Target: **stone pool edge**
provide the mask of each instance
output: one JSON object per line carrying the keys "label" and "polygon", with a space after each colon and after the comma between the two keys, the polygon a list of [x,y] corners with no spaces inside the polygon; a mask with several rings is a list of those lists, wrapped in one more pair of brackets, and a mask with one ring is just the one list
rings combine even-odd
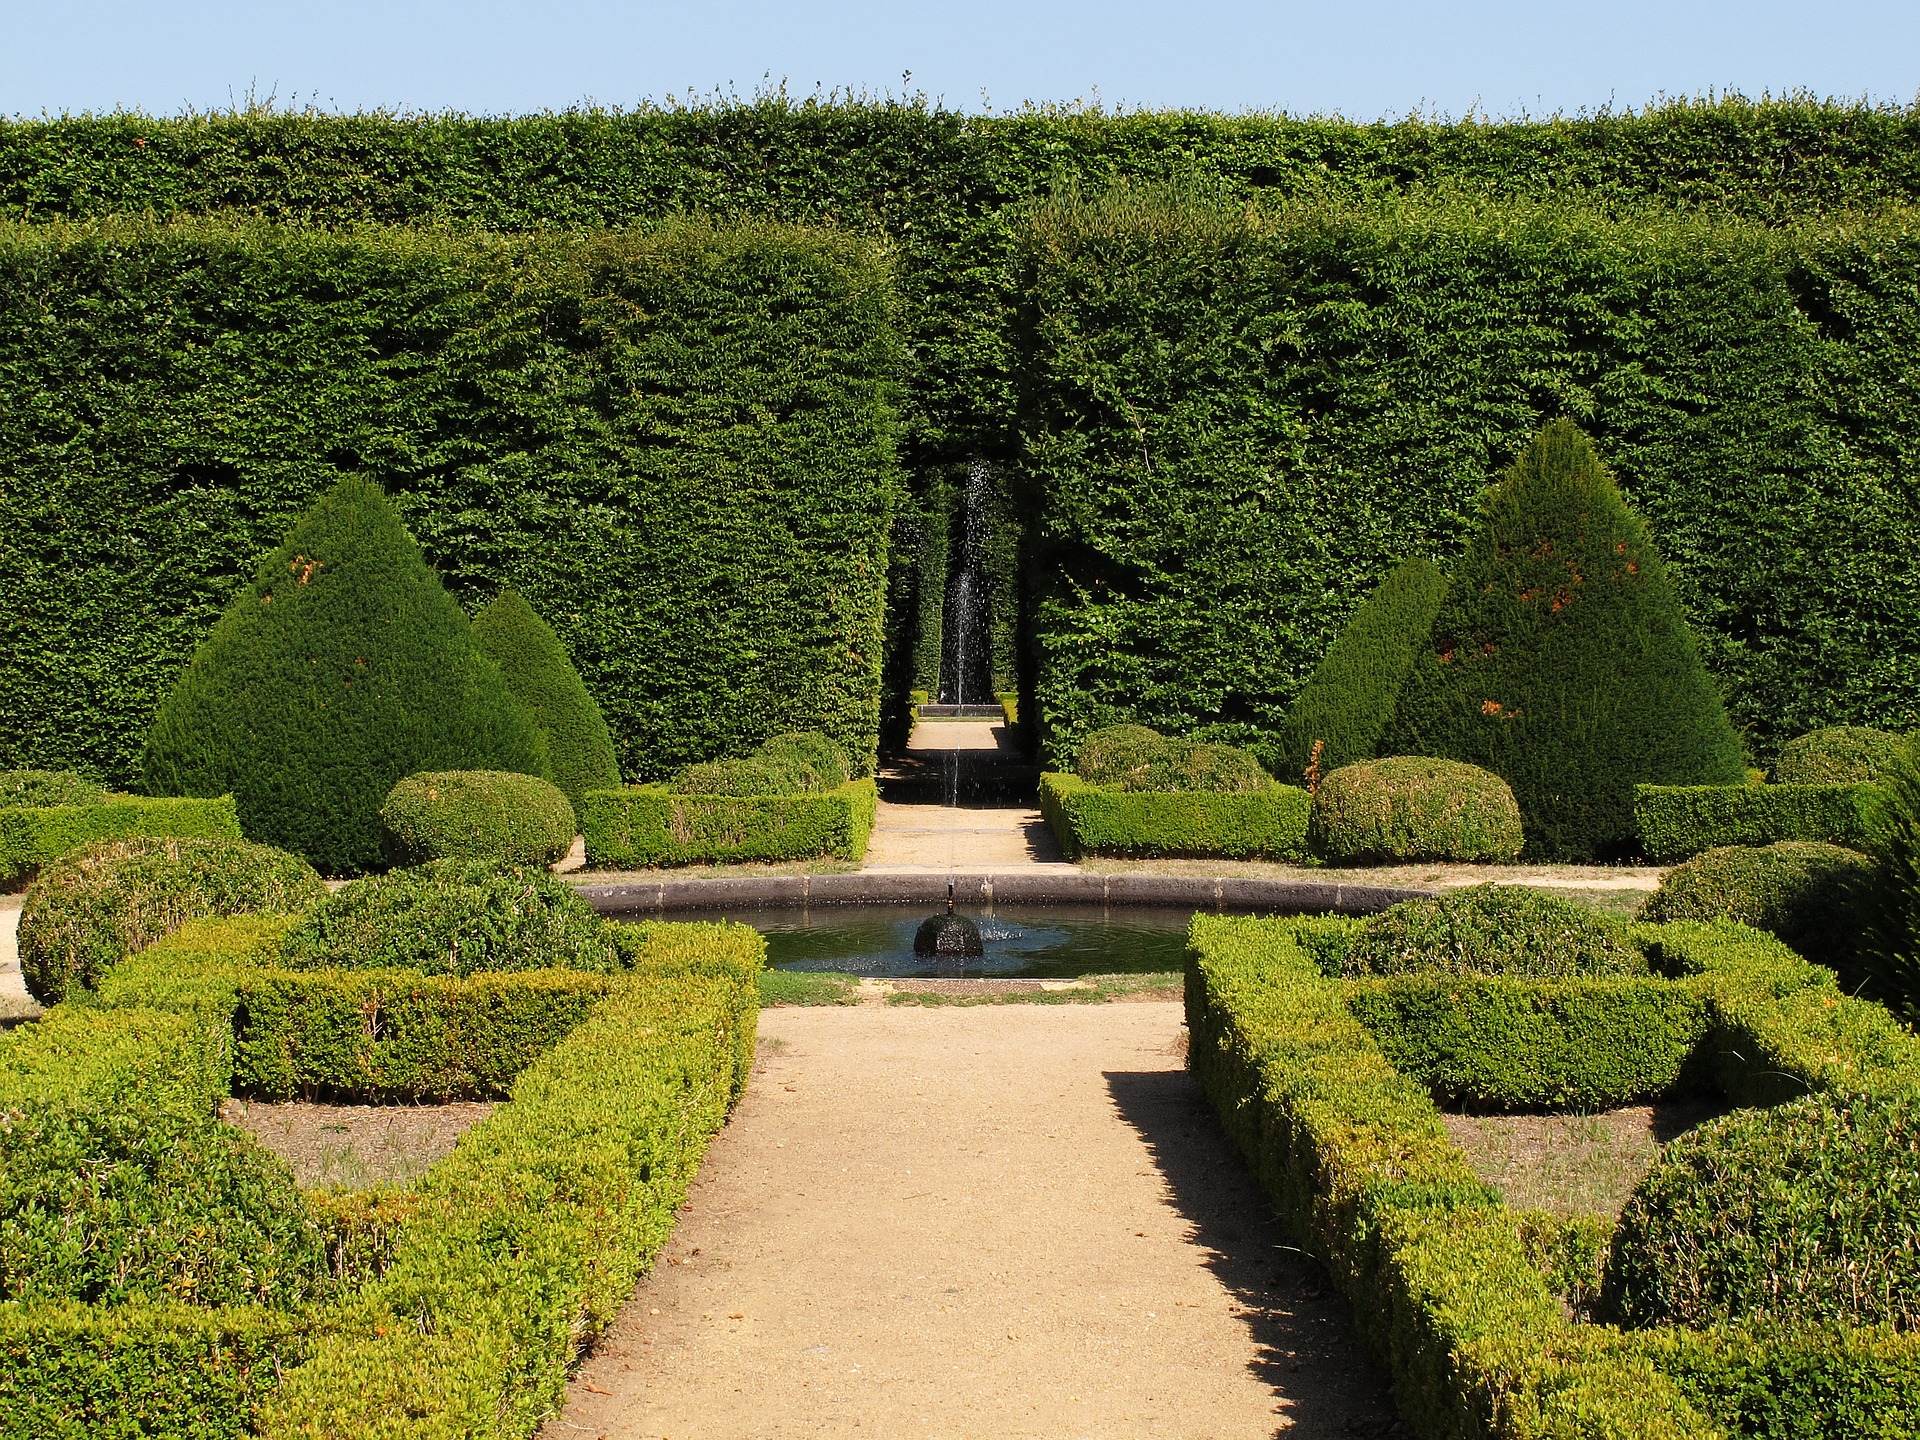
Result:
{"label": "stone pool edge", "polygon": [[967,905],[1002,903],[1154,906],[1222,910],[1267,910],[1284,913],[1373,914],[1397,902],[1434,893],[1423,889],[1244,877],[1177,877],[1128,874],[1037,874],[1030,871],[957,871],[949,872],[662,878],[658,880],[605,882],[573,880],[576,890],[603,916],[676,910],[747,908],[804,908],[840,905],[933,905],[945,902],[951,879],[955,902]]}

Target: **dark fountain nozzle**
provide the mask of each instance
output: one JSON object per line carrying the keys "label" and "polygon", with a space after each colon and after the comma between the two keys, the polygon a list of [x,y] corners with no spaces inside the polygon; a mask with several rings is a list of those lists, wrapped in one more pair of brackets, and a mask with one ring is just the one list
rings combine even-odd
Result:
{"label": "dark fountain nozzle", "polygon": [[934,957],[954,959],[980,958],[983,954],[983,945],[978,929],[972,920],[954,913],[954,882],[949,879],[946,912],[929,918],[919,926],[914,939],[914,952],[917,957]]}

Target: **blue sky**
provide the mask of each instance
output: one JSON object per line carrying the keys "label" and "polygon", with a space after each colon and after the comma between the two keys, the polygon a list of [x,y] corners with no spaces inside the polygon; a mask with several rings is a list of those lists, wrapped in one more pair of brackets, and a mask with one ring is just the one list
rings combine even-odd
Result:
{"label": "blue sky", "polygon": [[503,4],[490,0],[255,0],[176,4],[91,0],[0,0],[0,114],[135,108],[164,114],[269,96],[346,110],[388,107],[506,114],[596,102],[613,106],[728,88],[749,94],[771,79],[803,94],[817,85],[899,93],[908,70],[911,86],[965,110],[1009,109],[1026,100],[1342,114],[1363,120],[1421,110],[1498,116],[1640,105],[1657,94],[1806,89],[1819,94],[1907,103],[1920,91],[1920,2],[1829,0],[1825,3],[1616,0],[1579,5],[1517,0],[1417,4],[1396,0],[1174,4],[1145,0],[974,0],[970,4],[854,3],[775,4],[738,0],[662,4],[580,0]]}

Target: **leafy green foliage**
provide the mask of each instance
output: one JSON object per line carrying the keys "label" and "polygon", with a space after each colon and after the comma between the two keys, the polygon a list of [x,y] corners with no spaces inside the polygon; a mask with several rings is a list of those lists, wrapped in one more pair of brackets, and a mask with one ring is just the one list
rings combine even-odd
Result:
{"label": "leafy green foliage", "polygon": [[47,863],[89,844],[139,836],[167,836],[204,839],[241,839],[236,805],[231,795],[210,799],[156,798],[111,794],[98,802],[44,807],[22,806],[0,807],[0,880],[9,882],[31,876]]}
{"label": "leafy green foliage", "polygon": [[1344,971],[1349,977],[1434,972],[1441,974],[1549,978],[1645,974],[1646,960],[1621,930],[1587,909],[1528,888],[1485,884],[1399,903],[1369,918],[1345,948]]}
{"label": "leafy green foliage", "polygon": [[1825,1094],[1763,1110],[1736,1111],[1691,1131],[1669,1145],[1627,1206],[1615,1233],[1601,1298],[1602,1310],[1628,1326],[1701,1325],[1763,1313],[1786,1322],[1888,1323],[1910,1331],[1920,1321],[1920,1099],[1911,1090],[1891,1095]]}
{"label": "leafy green foliage", "polygon": [[1213,792],[1249,794],[1273,788],[1273,780],[1250,752],[1237,747],[1164,736],[1146,727],[1128,724],[1095,731],[1081,743],[1074,771],[1087,784],[1128,792]]}
{"label": "leafy green foliage", "polygon": [[[634,787],[591,794],[580,818],[589,863],[595,866],[644,867],[836,858],[856,863],[865,855],[878,804],[875,782],[865,778],[819,794],[675,793],[661,787]],[[767,773],[756,766],[739,786]]]}
{"label": "leafy green foliage", "polygon": [[474,631],[482,649],[502,672],[511,693],[526,708],[543,735],[552,780],[571,803],[577,806],[590,789],[618,787],[620,778],[612,737],[601,711],[586,688],[559,637],[518,592],[508,588],[473,618]]}
{"label": "leafy green foliage", "polygon": [[61,806],[91,804],[106,798],[105,787],[87,777],[71,771],[28,770],[0,771],[0,808]]}
{"label": "leafy green foliage", "polygon": [[1827,843],[1858,850],[1871,848],[1879,828],[1882,791],[1874,785],[1717,784],[1680,786],[1642,785],[1635,787],[1634,818],[1642,852],[1650,859],[1665,861],[1684,859],[1709,849],[1727,846],[1763,846],[1782,841]]}
{"label": "leafy green foliage", "polygon": [[[1028,491],[1034,679],[1025,715],[1057,765],[1088,731],[1122,720],[1250,744],[1281,734],[1289,707],[1364,590],[1409,552],[1451,563],[1470,540],[1476,497],[1554,416],[1573,415],[1594,436],[1673,568],[1672,584],[1738,725],[1763,755],[1792,735],[1839,719],[1903,730],[1920,722],[1920,588],[1912,587],[1920,530],[1896,456],[1920,444],[1920,413],[1904,404],[1905,354],[1920,342],[1920,315],[1905,298],[1920,271],[1920,228],[1908,214],[1766,227],[1629,208],[1609,219],[1564,186],[1545,204],[1494,205],[1467,189],[1393,199],[1395,181],[1376,171],[1380,191],[1364,205],[1325,198],[1251,206],[1173,186],[1065,187],[1022,238],[1021,464]],[[1649,154],[1645,171],[1610,174],[1609,194],[1640,181],[1714,200]],[[1490,187],[1534,191],[1536,177],[1514,175]],[[1578,130],[1604,147],[1621,131]]]}
{"label": "leafy green foliage", "polygon": [[1354,983],[1348,991],[1349,1006],[1397,1069],[1426,1085],[1438,1103],[1480,1111],[1549,1110],[1595,1111],[1647,1101],[1674,1092],[1707,1027],[1707,1008],[1690,988],[1658,978],[1548,980],[1413,973]]}
{"label": "leafy green foliage", "polygon": [[172,1298],[206,1306],[258,1303],[291,1308],[325,1292],[327,1279],[323,1231],[308,1211],[285,1163],[209,1115],[190,1117],[137,1104],[128,1106],[37,1106],[10,1114],[0,1129],[0,1299],[31,1302],[66,1298],[95,1304]]}
{"label": "leafy green foliage", "polygon": [[1346,765],[1323,776],[1314,792],[1308,842],[1317,856],[1332,861],[1390,861],[1420,859],[1475,861],[1512,861],[1524,845],[1520,811],[1509,786],[1495,774],[1459,762],[1417,757],[1390,757]]}
{"label": "leafy green foliage", "polygon": [[[611,727],[625,775],[660,779],[692,760],[745,751],[779,729],[824,728],[869,766],[877,716],[887,535],[898,488],[891,409],[900,359],[888,262],[871,238],[752,222],[730,231],[685,219],[621,231],[503,238],[449,226],[412,231],[132,220],[0,227],[0,531],[32,540],[0,547],[1,765],[63,765],[126,784],[156,707],[257,561],[342,476],[379,481],[451,590],[477,601],[511,585],[552,623]],[[419,769],[509,764],[482,756],[422,755],[368,783],[366,851],[377,854],[377,804],[394,781]]]}
{"label": "leafy green foliage", "polygon": [[768,740],[751,756],[700,763],[684,768],[674,779],[670,788],[677,794],[739,796],[780,796],[827,792],[845,785],[849,778],[845,752],[832,738],[814,731],[779,735]]}
{"label": "leafy green foliage", "polygon": [[511,866],[548,864],[567,854],[576,833],[574,810],[558,787],[537,777],[500,771],[453,771],[416,774],[399,781],[388,794],[379,814],[385,833],[384,854],[394,863],[405,867],[443,858]]}
{"label": "leafy green foliage", "polygon": [[297,856],[246,841],[145,837],[94,843],[46,866],[26,894],[18,928],[18,948],[23,974],[31,991],[44,1004],[55,1004],[77,988],[95,988],[116,963],[197,917],[301,911],[325,897],[325,887],[311,866]]}
{"label": "leafy green foliage", "polygon": [[1393,715],[1398,695],[1418,655],[1423,651],[1448,583],[1443,573],[1427,559],[1417,557],[1400,562],[1353,613],[1296,698],[1272,746],[1276,768],[1289,776],[1305,776],[1311,767],[1318,776],[1378,755],[1379,740]]}
{"label": "leafy green foliage", "polygon": [[349,874],[379,866],[381,801],[400,778],[426,770],[505,769],[542,775],[547,765],[539,734],[477,644],[467,618],[428,567],[401,520],[377,485],[349,478],[338,483],[264,559],[162,705],[149,737],[143,762],[148,788],[158,794],[235,795],[244,831],[303,855],[326,874]]}
{"label": "leafy green foliage", "polygon": [[615,966],[598,915],[571,887],[541,868],[498,869],[486,863],[444,860],[358,880],[328,896],[287,938],[283,959],[291,968],[398,968],[448,975],[555,968],[607,972]]}
{"label": "leafy green foliage", "polygon": [[1635,784],[1737,783],[1745,777],[1742,752],[1643,522],[1628,509],[1585,434],[1568,420],[1546,426],[1482,504],[1482,529],[1463,558],[1436,618],[1430,643],[1407,680],[1387,741],[1398,752],[1443,755],[1488,768],[1511,784],[1534,852],[1558,858],[1587,859],[1630,851],[1636,839],[1632,808]]}
{"label": "leafy green foliage", "polygon": [[1861,923],[1862,896],[1873,875],[1874,862],[1856,851],[1817,842],[1784,841],[1761,847],[1721,847],[1708,850],[1669,872],[1642,907],[1641,918],[1652,921],[1729,919],[1774,933],[1801,954],[1841,969],[1851,969]]}
{"label": "leafy green foliage", "polygon": [[1259,790],[1193,789],[1167,790],[1121,790],[1089,785],[1077,776],[1048,773],[1041,776],[1040,808],[1064,854],[1072,860],[1088,855],[1293,860],[1304,859],[1311,801],[1306,790],[1271,783]]}
{"label": "leafy green foliage", "polygon": [[1878,867],[1867,894],[1867,919],[1860,957],[1873,993],[1911,1025],[1920,1024],[1920,743],[1911,742],[1884,779],[1884,806],[1879,810]]}
{"label": "leafy green foliage", "polygon": [[1840,726],[1814,731],[1791,740],[1782,748],[1772,778],[1778,784],[1813,785],[1877,784],[1895,764],[1905,742],[1901,736],[1892,732],[1857,726]]}

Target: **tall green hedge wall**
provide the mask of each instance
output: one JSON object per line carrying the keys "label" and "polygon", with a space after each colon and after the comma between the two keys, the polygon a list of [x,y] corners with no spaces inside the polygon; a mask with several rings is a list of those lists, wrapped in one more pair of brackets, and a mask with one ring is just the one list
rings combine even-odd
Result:
{"label": "tall green hedge wall", "polygon": [[1920,483],[1909,457],[1920,448],[1920,218],[1905,210],[1777,229],[1723,218],[1641,215],[1614,221],[1572,208],[1409,200],[1257,211],[1144,188],[1060,201],[1039,213],[1032,233],[1023,420],[1035,616],[1035,718],[1061,754],[1088,730],[1128,718],[1171,731],[1211,726],[1228,739],[1268,735],[1350,610],[1400,554],[1459,554],[1476,497],[1549,417],[1572,415],[1591,434],[1652,531],[1707,659],[1755,753],[1836,719],[1903,730],[1920,718]]}
{"label": "tall green hedge wall", "polygon": [[509,237],[451,230],[317,232],[246,222],[0,224],[0,602],[0,765],[69,766],[124,780],[158,702],[254,565],[312,500],[348,473],[379,480],[448,584],[472,607],[506,585],[521,591],[561,635],[618,738],[622,771],[639,780],[752,746],[775,732],[820,728],[870,758],[878,717],[888,526],[900,487],[890,418],[900,362],[888,259],[869,240],[765,224],[723,230],[690,220],[622,233]]}
{"label": "tall green hedge wall", "polygon": [[[1575,201],[1630,222],[1649,207],[1773,226],[1920,200],[1920,109],[1729,99],[1546,122],[1390,122],[1045,109],[970,118],[921,102],[821,102],[770,95],[746,101],[502,118],[242,112],[166,119],[127,114],[0,121],[0,215],[36,224],[122,213],[236,213],[317,226],[425,224],[581,232],[686,212],[844,227],[893,244],[906,360],[900,439],[919,474],[975,458],[1014,462],[1024,439],[1012,418],[1025,395],[1029,443],[1086,407],[1087,482],[1062,481],[1034,519],[1045,551],[1081,556],[1037,571],[1019,601],[1023,652],[1041,656],[1045,677],[1025,676],[1026,714],[1072,737],[1103,714],[1125,687],[1061,653],[1103,641],[1092,621],[1115,591],[1150,592],[1178,546],[1189,546],[1200,588],[1187,616],[1158,637],[1191,646],[1199,705],[1174,705],[1161,662],[1133,714],[1168,725],[1217,701],[1229,730],[1269,728],[1352,602],[1380,577],[1396,524],[1443,556],[1458,538],[1466,495],[1500,471],[1539,421],[1564,410],[1595,430],[1666,551],[1736,709],[1762,743],[1829,722],[1886,723],[1913,709],[1901,648],[1882,648],[1888,613],[1911,603],[1909,572],[1862,600],[1882,553],[1911,538],[1902,487],[1900,260],[1864,231],[1836,227],[1812,244],[1704,222],[1691,241],[1669,220],[1609,233],[1597,220],[1564,222],[1588,239],[1556,258],[1529,218],[1488,213],[1458,234],[1444,220],[1351,211],[1415,192],[1494,202]],[[1215,341],[1251,322],[1245,347],[1213,346],[1227,374],[1214,453],[1185,479],[1174,472],[1146,337],[1191,361],[1209,348],[1193,306],[1214,285],[1190,250],[1177,303],[1139,249],[1113,278],[1113,299],[1133,291],[1143,326],[1058,311],[1084,243],[1048,261],[1048,293],[1032,306],[1028,212],[1048,195],[1170,177],[1229,201],[1302,206],[1256,271],[1224,288]],[[1238,494],[1208,499],[1221,477],[1271,464],[1271,499],[1249,517]],[[515,573],[597,682],[603,662],[576,622]],[[436,532],[410,512],[430,552],[488,545],[477,512]],[[240,493],[224,504],[261,539],[297,507]],[[1066,576],[1100,584],[1076,622],[1038,619]],[[1815,655],[1831,640],[1838,688],[1796,689],[1792,649]],[[892,708],[905,702],[917,625],[895,615]],[[1712,499],[1684,504],[1677,448],[1697,442]],[[1297,584],[1312,598],[1263,618],[1240,587]],[[1137,492],[1108,484],[1127,436],[1154,476]],[[1731,476],[1756,463],[1760,516],[1741,527]],[[410,320],[368,327],[373,354],[394,361]],[[401,494],[448,483],[444,469],[375,476]],[[1151,544],[1112,511],[1114,503],[1175,524]],[[1270,563],[1239,565],[1254,543],[1238,522],[1286,543]],[[1785,548],[1783,572],[1739,586],[1734,573]],[[1838,527],[1863,539],[1861,563],[1837,574]],[[81,691],[115,690],[118,680],[82,664],[72,682]],[[1040,478],[1052,483],[1076,463],[1042,444]],[[1859,509],[1841,514],[1832,486],[1856,472]],[[1436,341],[1457,323],[1472,343],[1458,355]],[[388,448],[437,452],[444,439],[402,443],[395,425]],[[1035,413],[1033,384],[1068,386]],[[0,616],[0,644],[13,647],[22,621]],[[895,588],[907,608],[913,566],[900,563]],[[1427,350],[1396,326],[1432,324]],[[531,376],[506,376],[509,392],[539,392]],[[596,688],[622,734],[629,714]],[[1760,427],[1706,434],[1713,418]],[[1239,637],[1268,648],[1234,658]],[[1217,628],[1204,607],[1229,598]]]}

